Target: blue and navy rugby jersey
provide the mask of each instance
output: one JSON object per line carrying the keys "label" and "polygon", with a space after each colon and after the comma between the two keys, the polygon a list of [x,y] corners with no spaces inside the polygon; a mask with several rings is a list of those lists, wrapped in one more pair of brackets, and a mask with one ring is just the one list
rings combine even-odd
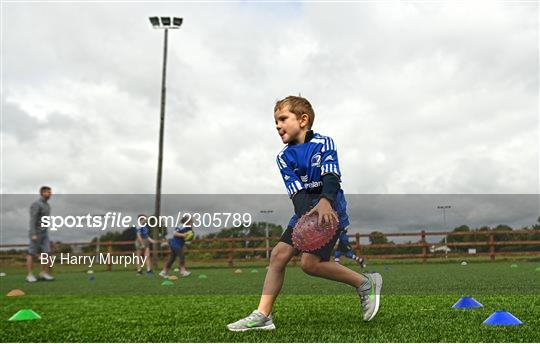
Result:
{"label": "blue and navy rugby jersey", "polygon": [[[307,134],[305,143],[299,144],[290,143],[279,153],[276,160],[290,198],[301,190],[306,190],[307,194],[320,195],[322,191],[322,176],[326,174],[335,174],[341,181],[341,173],[339,165],[337,152],[333,140],[329,137],[315,133],[312,135]],[[337,193],[333,206],[334,210],[338,213],[340,227],[344,228],[348,226],[349,222],[346,210],[346,202],[343,191],[340,187]],[[289,226],[294,227],[298,219],[296,214],[289,220]],[[318,198],[314,197],[311,202],[313,207],[318,202]]]}
{"label": "blue and navy rugby jersey", "polygon": [[137,231],[140,235],[142,239],[148,239],[149,235],[149,233],[150,229],[149,229],[148,225],[145,225],[141,227],[136,229]]}

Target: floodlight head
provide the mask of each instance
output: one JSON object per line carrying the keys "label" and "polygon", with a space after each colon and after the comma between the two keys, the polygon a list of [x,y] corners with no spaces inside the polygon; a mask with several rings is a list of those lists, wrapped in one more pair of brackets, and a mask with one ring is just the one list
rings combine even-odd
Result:
{"label": "floodlight head", "polygon": [[177,17],[161,17],[156,16],[152,17],[148,17],[152,25],[155,29],[166,29],[164,30],[173,29],[179,29],[182,24],[183,20],[183,18]]}
{"label": "floodlight head", "polygon": [[171,18],[169,17],[161,17],[161,22],[163,26],[170,26],[171,24]]}
{"label": "floodlight head", "polygon": [[182,25],[183,19],[183,18],[174,17],[173,20],[173,25],[179,27]]}
{"label": "floodlight head", "polygon": [[160,25],[159,18],[157,17],[150,17],[149,19],[152,25],[154,26],[158,26]]}

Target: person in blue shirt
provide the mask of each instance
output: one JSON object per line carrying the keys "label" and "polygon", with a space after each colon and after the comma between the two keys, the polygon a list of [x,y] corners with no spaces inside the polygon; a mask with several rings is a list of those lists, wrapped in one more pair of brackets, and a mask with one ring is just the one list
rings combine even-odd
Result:
{"label": "person in blue shirt", "polygon": [[347,233],[347,227],[341,233],[339,237],[339,242],[338,240],[337,248],[334,252],[334,261],[339,264],[341,255],[345,255],[346,257],[351,259],[358,263],[362,268],[366,267],[364,259],[360,257],[356,256],[350,244],[349,239]]}
{"label": "person in blue shirt", "polygon": [[[315,118],[315,114],[311,105],[306,98],[290,96],[277,102],[274,108],[274,117],[277,131],[282,141],[286,145],[277,156],[277,164],[288,194],[294,206],[294,214],[289,221],[289,225],[272,251],[258,308],[248,316],[228,325],[227,328],[232,331],[265,330],[276,329],[272,317],[272,308],[283,284],[286,266],[293,257],[301,253],[301,268],[307,274],[348,284],[354,288],[359,295],[364,321],[370,321],[378,313],[382,283],[382,277],[379,273],[361,274],[330,260],[331,253],[342,230],[350,224],[346,210],[347,203],[340,185],[342,175],[339,164],[336,145],[330,137],[316,133],[311,130]],[[318,223],[330,221],[333,216],[339,223],[331,241],[320,249],[308,252],[300,252],[293,246],[292,235],[295,224],[303,214],[318,213]]]}
{"label": "person in blue shirt", "polygon": [[182,227],[175,227],[172,238],[169,241],[170,254],[167,262],[163,269],[159,274],[163,278],[169,278],[169,272],[173,264],[177,257],[179,258],[180,266],[180,274],[183,278],[188,276],[192,273],[186,269],[185,256],[184,247],[185,249],[186,238],[192,230],[192,220],[191,216],[185,216],[181,219]]}
{"label": "person in blue shirt", "polygon": [[[150,229],[146,221],[147,219],[146,215],[140,214],[138,217],[138,223],[141,227],[134,227],[136,234],[135,247],[137,256],[142,256],[143,254],[146,258],[146,262],[147,274],[153,274],[152,268],[152,264],[150,252],[150,245],[157,242],[150,237]],[[139,265],[137,271],[138,274],[142,274],[143,265]]]}

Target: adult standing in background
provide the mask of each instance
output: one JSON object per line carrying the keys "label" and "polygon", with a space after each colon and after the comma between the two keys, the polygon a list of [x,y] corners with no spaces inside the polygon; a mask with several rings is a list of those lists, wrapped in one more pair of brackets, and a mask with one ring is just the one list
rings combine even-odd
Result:
{"label": "adult standing in background", "polygon": [[[48,228],[42,226],[42,217],[50,215],[50,207],[48,201],[52,193],[51,187],[47,186],[42,186],[40,189],[40,198],[34,202],[32,204],[30,208],[30,226],[29,233],[30,241],[27,258],[27,264],[28,274],[25,281],[32,283],[37,281],[37,279],[32,272],[33,264],[33,259],[40,253],[50,253],[50,243],[48,235]],[[39,277],[45,280],[50,281],[54,279],[49,273],[49,267],[45,264],[41,264],[41,270]]]}

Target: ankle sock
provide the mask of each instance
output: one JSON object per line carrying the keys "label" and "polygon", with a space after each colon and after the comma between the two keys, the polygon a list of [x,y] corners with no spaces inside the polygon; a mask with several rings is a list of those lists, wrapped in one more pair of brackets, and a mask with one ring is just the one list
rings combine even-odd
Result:
{"label": "ankle sock", "polygon": [[364,275],[363,274],[364,280],[364,281],[358,288],[357,286],[357,291],[360,292],[366,292],[370,290],[371,288],[371,283],[368,277]]}

